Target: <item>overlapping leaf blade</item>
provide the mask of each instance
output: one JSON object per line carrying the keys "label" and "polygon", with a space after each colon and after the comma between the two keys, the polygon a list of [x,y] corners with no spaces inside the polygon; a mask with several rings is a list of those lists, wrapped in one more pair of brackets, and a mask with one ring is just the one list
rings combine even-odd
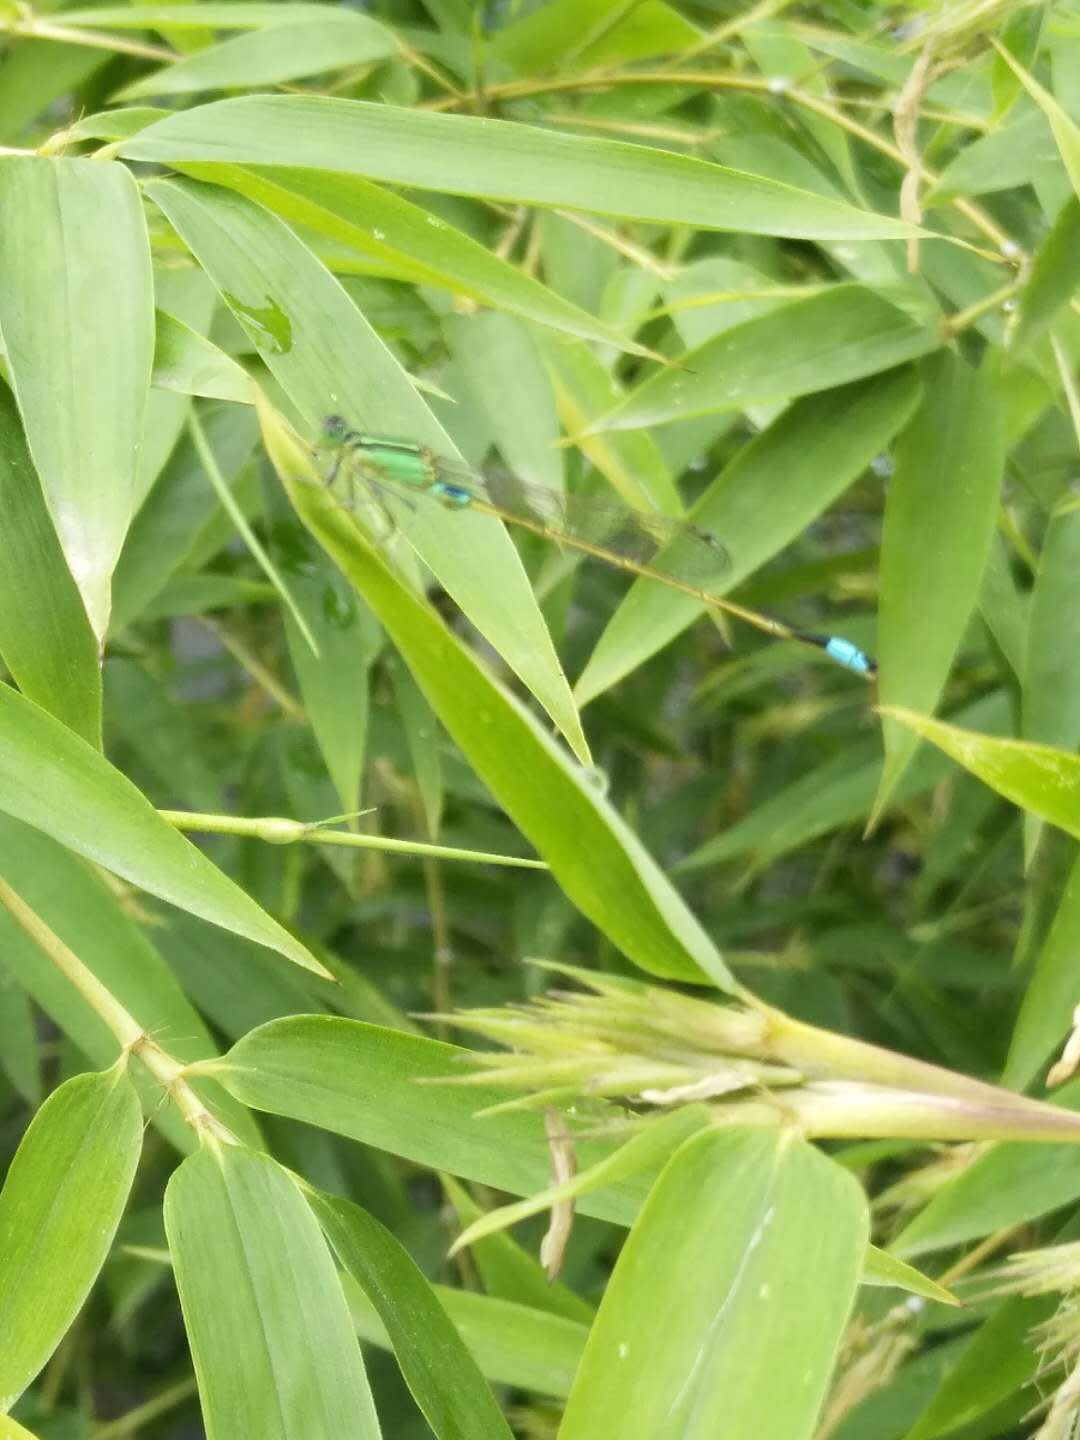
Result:
{"label": "overlapping leaf blade", "polygon": [[110,580],[135,504],[137,471],[153,350],[153,285],[144,216],[134,181],[125,168],[79,160],[7,155],[0,160],[0,326],[31,453],[60,542],[98,638],[104,637],[110,608]]}
{"label": "overlapping leaf blade", "polygon": [[176,165],[210,160],[262,165],[290,165],[364,175],[371,179],[488,198],[575,208],[652,222],[821,238],[904,238],[911,226],[757,176],[637,145],[565,135],[512,122],[446,115],[323,97],[246,97],[205,105],[164,119],[124,144],[122,153],[131,159]]}

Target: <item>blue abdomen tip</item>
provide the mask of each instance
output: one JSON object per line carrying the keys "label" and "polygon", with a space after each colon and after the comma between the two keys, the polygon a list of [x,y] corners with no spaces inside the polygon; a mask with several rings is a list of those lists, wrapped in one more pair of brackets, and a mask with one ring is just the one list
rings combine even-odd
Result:
{"label": "blue abdomen tip", "polygon": [[470,492],[458,486],[442,481],[436,481],[431,488],[433,493],[448,504],[462,506],[468,505],[472,498]]}
{"label": "blue abdomen tip", "polygon": [[859,674],[870,674],[877,668],[866,654],[851,642],[839,637],[831,637],[825,647],[826,653],[841,665]]}

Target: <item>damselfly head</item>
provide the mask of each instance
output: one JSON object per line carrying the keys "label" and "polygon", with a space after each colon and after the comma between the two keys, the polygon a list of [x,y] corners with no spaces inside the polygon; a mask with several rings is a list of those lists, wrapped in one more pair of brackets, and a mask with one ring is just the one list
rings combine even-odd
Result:
{"label": "damselfly head", "polygon": [[330,445],[339,444],[344,438],[349,428],[344,418],[339,415],[331,415],[324,418],[321,425],[320,440],[321,445]]}

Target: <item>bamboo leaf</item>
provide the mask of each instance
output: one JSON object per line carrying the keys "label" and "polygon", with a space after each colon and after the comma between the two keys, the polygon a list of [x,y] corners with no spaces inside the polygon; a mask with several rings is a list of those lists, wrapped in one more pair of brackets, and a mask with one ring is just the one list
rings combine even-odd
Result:
{"label": "bamboo leaf", "polygon": [[254,383],[244,370],[224,352],[175,317],[159,310],[156,315],[156,339],[152,380],[156,387],[187,395],[194,395],[246,404],[253,403]]}
{"label": "bamboo leaf", "polygon": [[1042,334],[1080,287],[1080,198],[1073,194],[1062,207],[1053,226],[1034,256],[1026,282],[1019,298],[1016,324],[1009,337],[1011,349],[1017,353]]}
{"label": "bamboo leaf", "polygon": [[919,322],[868,288],[857,285],[841,285],[747,320],[686,353],[679,369],[661,370],[646,380],[594,428],[621,429],[662,425],[696,416],[789,400],[874,375],[938,348],[940,340],[932,326]]}
{"label": "bamboo leaf", "polygon": [[1010,53],[1004,46],[997,44],[998,53],[1009,66],[1038,105],[1050,126],[1064,166],[1070,177],[1075,192],[1080,196],[1080,128],[1052,94],[1043,87]]}
{"label": "bamboo leaf", "polygon": [[[453,457],[454,447],[393,356],[334,278],[280,220],[238,195],[190,182],[153,182],[148,190],[186,240],[304,418],[313,439],[327,414],[342,413],[353,422],[385,433],[409,436]],[[589,755],[580,722],[552,643],[512,543],[499,523],[479,514],[460,514],[450,526],[441,507],[436,504],[402,512],[399,527],[455,601],[540,699],[580,757]]]}
{"label": "bamboo leaf", "polygon": [[1072,751],[1080,740],[1080,675],[1073,656],[1073,643],[1080,628],[1080,594],[1075,583],[1080,570],[1080,506],[1064,506],[1051,517],[1039,556],[1039,565],[1031,598],[1025,656],[1021,716],[1021,738]]}
{"label": "bamboo leaf", "polygon": [[[868,1231],[864,1197],[851,1177],[799,1140],[761,1131],[704,1132],[686,1142],[664,1169],[632,1229],[607,1288],[566,1409],[559,1440],[599,1440],[614,1433],[628,1440],[673,1433],[690,1440],[718,1434],[810,1436],[855,1293]],[[719,1230],[710,1222],[725,1217]]]}
{"label": "bamboo leaf", "polygon": [[[923,404],[898,442],[896,469],[887,500],[882,546],[881,611],[878,648],[882,710],[899,705],[930,712],[938,703],[951,665],[976,604],[994,530],[1004,454],[999,411],[989,381],[960,358],[946,352],[926,366]],[[916,749],[916,737],[887,722],[884,728],[886,760],[874,813],[876,819]],[[924,543],[929,528],[935,543]]]}
{"label": "bamboo leaf", "polygon": [[630,1139],[611,1155],[590,1168],[523,1200],[485,1213],[460,1235],[452,1248],[452,1254],[566,1200],[576,1200],[591,1191],[637,1174],[642,1170],[655,1171],[691,1135],[708,1125],[708,1112],[702,1108],[683,1106],[666,1116],[658,1118],[643,1131]]}
{"label": "bamboo leaf", "polygon": [[306,1440],[377,1440],[381,1433],[360,1353],[333,1264],[317,1225],[292,1178],[268,1156],[228,1146],[202,1151],[186,1160],[170,1179],[165,1199],[165,1223],[209,1440],[288,1440],[302,1434]]}
{"label": "bamboo leaf", "polygon": [[110,606],[110,579],[135,506],[137,470],[153,351],[153,285],[145,223],[135,183],[124,167],[81,160],[10,156],[0,157],[0,327],[29,447],[64,554],[99,640],[106,632]]}
{"label": "bamboo leaf", "polygon": [[438,1440],[511,1440],[511,1431],[481,1373],[426,1279],[401,1244],[373,1217],[350,1201],[310,1191],[307,1199],[344,1267],[363,1289],[385,1327],[408,1387]]}
{"label": "bamboo leaf", "polygon": [[[720,596],[731,591],[799,534],[860,474],[910,416],[919,396],[915,374],[906,367],[877,378],[806,397],[795,403],[735,456],[704,492],[692,510],[692,521],[718,536],[732,558],[731,566],[712,589]],[[703,607],[692,599],[644,580],[634,585],[606,627],[574,690],[583,706],[665,646],[702,613]]]}
{"label": "bamboo leaf", "polygon": [[[129,896],[116,896],[83,860],[48,836],[4,815],[0,817],[0,873],[146,1031],[159,1036],[176,1060],[184,1062],[216,1057],[220,1050],[198,1010],[170,964],[128,912]],[[5,971],[94,1068],[105,1068],[117,1061],[117,1038],[84,997],[7,913],[0,916]],[[160,1082],[136,1064],[129,1074],[153,1123],[182,1154],[190,1150],[194,1136],[173,1105],[162,1105]],[[196,1089],[210,1109],[246,1142],[257,1145],[260,1135],[251,1115],[210,1081],[197,1081]],[[223,952],[214,959],[220,971],[235,963],[237,939],[219,933]],[[247,972],[273,963],[268,952],[252,945],[256,958],[245,957]],[[296,968],[279,960],[280,969],[296,974]],[[150,932],[156,942],[163,931],[156,924]],[[199,942],[209,950],[204,934]]]}
{"label": "bamboo leaf", "polygon": [[[839,827],[867,820],[872,808],[881,773],[880,746],[876,741],[866,741],[847,747],[841,754],[820,764],[779,789],[721,833],[706,842],[680,862],[680,870],[690,870],[747,855],[759,867]],[[923,750],[916,757],[900,779],[892,801],[898,803],[925,792],[948,776],[948,762],[939,752]],[[997,691],[953,718],[989,730],[1006,729],[1010,718],[1006,695]]]}
{"label": "bamboo leaf", "polygon": [[186,167],[190,172],[247,196],[287,220],[327,237],[375,263],[389,266],[404,279],[434,286],[573,335],[605,342],[641,355],[652,353],[508,262],[464,232],[411,201],[357,175],[284,166],[246,167],[230,164],[203,163]]}
{"label": "bamboo leaf", "polygon": [[953,1293],[896,1256],[869,1244],[863,1274],[863,1282],[868,1285],[900,1288],[915,1296],[950,1306],[957,1306],[962,1303]]}
{"label": "bamboo leaf", "polygon": [[1013,1032],[1002,1080],[1002,1085],[1017,1089],[1027,1088],[1066,1035],[1080,988],[1080,864],[1073,863],[1023,996]]}
{"label": "bamboo leaf", "polygon": [[5,1337],[0,1353],[0,1410],[7,1411],[45,1364],[77,1315],[106,1258],[128,1196],[141,1149],[143,1116],[135,1090],[121,1068],[106,1072],[76,1076],[54,1092],[35,1115],[12,1162],[0,1198],[0,1333]]}
{"label": "bamboo leaf", "polygon": [[700,32],[669,5],[652,0],[620,8],[605,0],[554,0],[499,31],[492,48],[496,57],[523,74],[536,74],[570,64],[586,67],[617,64],[676,51],[700,38]]}
{"label": "bamboo leaf", "polygon": [[882,713],[931,742],[1005,798],[1073,835],[1080,837],[1080,756],[1033,743],[994,737],[955,727],[897,706],[882,706]]}
{"label": "bamboo leaf", "polygon": [[[529,1194],[548,1185],[550,1157],[541,1116],[535,1112],[507,1111],[478,1118],[476,1111],[506,1099],[506,1091],[493,1086],[456,1085],[470,1052],[442,1042],[337,1017],[294,1016],[270,1022],[243,1036],[222,1060],[206,1067],[231,1095],[254,1108],[292,1117],[409,1158],[416,1163],[519,1194]],[[579,1209],[625,1225],[633,1215],[644,1192],[644,1182],[638,1176],[583,1196]],[[607,1156],[611,1146],[587,1139],[580,1146],[583,1167]]]}
{"label": "bamboo leaf", "polygon": [[371,17],[351,12],[337,12],[314,6],[320,13],[292,19],[282,16],[282,21],[195,52],[122,88],[114,98],[125,100],[248,86],[270,86],[307,76],[382,60],[397,53],[397,44],[391,33]]}
{"label": "bamboo leaf", "polygon": [[[1011,1142],[995,1144],[982,1152],[935,1193],[930,1200],[893,1241],[889,1249],[901,1256],[911,1257],[978,1238],[1004,1228],[1019,1225],[1060,1208],[1074,1200],[1080,1191],[1080,1152],[1075,1145],[1033,1146]],[[1080,1103],[1080,1086],[1074,1081],[1055,1096],[1055,1102],[1075,1109]]]}
{"label": "bamboo leaf", "polygon": [[96,748],[101,747],[101,672],[96,641],[43,500],[40,484],[32,465],[13,399],[6,390],[0,393],[0,529],[5,537],[0,568],[0,654],[23,693]]}
{"label": "bamboo leaf", "polygon": [[[155,596],[181,571],[194,569],[198,545],[220,513],[216,495],[189,434],[183,434],[131,527],[116,573],[114,591],[114,628],[119,629],[142,617]],[[202,421],[218,466],[235,487],[254,448],[258,434],[254,415],[249,406],[221,405],[205,411]]]}
{"label": "bamboo leaf", "polygon": [[72,26],[145,30],[151,28],[173,31],[217,29],[226,30],[257,30],[284,22],[295,23],[325,19],[328,12],[323,4],[286,0],[281,3],[263,3],[259,0],[240,0],[218,3],[214,0],[200,0],[198,8],[193,10],[188,4],[149,3],[135,12],[129,6],[113,7],[105,6],[65,11],[65,21]]}
{"label": "bamboo leaf", "polygon": [[0,1440],[39,1440],[31,1432],[9,1416],[0,1414]]}
{"label": "bamboo leaf", "polygon": [[[485,1295],[439,1285],[434,1292],[488,1380],[538,1394],[564,1399],[569,1393],[589,1331],[584,1324],[534,1308]],[[363,1340],[392,1349],[390,1338],[377,1310],[356,1282],[346,1274],[344,1286],[358,1332]]]}
{"label": "bamboo leaf", "polygon": [[262,165],[289,165],[363,175],[374,180],[484,198],[586,210],[645,221],[815,238],[901,238],[917,232],[907,224],[757,176],[646,147],[568,135],[507,121],[445,115],[325,97],[252,97],[216,102],[169,116],[122,145],[128,159],[175,165],[204,161]]}
{"label": "bamboo leaf", "polygon": [[581,773],[508,692],[496,683],[426,604],[401,584],[326,490],[290,477],[303,471],[303,455],[274,451],[279,470],[287,466],[291,497],[303,519],[367,602],[402,655],[437,716],[575,905],[637,964],[653,973],[690,979],[707,974],[724,989],[733,985],[724,963],[676,891],[587,775]]}
{"label": "bamboo leaf", "polygon": [[304,945],[292,937],[251,898],[160,817],[140,791],[93,748],[24,697],[0,685],[0,810],[46,833],[69,848],[177,906],[278,951],[296,963],[323,973]]}
{"label": "bamboo leaf", "polygon": [[943,1379],[903,1440],[933,1440],[960,1427],[979,1426],[980,1420],[989,1419],[991,1431],[999,1432],[993,1409],[1008,1397],[1019,1394],[1021,1412],[1029,1413],[1034,1396],[1023,1389],[1037,1376],[1042,1361],[1036,1339],[1040,1326],[1050,1320],[1058,1301],[1053,1295],[1032,1298],[1011,1297],[992,1313],[946,1370]]}

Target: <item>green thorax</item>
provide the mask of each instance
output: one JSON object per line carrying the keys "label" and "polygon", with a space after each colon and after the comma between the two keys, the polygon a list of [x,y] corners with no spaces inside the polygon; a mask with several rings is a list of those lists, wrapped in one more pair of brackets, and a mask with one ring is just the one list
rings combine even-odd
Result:
{"label": "green thorax", "polygon": [[358,467],[371,479],[413,488],[428,488],[438,479],[438,471],[433,454],[425,447],[409,445],[372,436],[357,436],[352,441],[350,448]]}

